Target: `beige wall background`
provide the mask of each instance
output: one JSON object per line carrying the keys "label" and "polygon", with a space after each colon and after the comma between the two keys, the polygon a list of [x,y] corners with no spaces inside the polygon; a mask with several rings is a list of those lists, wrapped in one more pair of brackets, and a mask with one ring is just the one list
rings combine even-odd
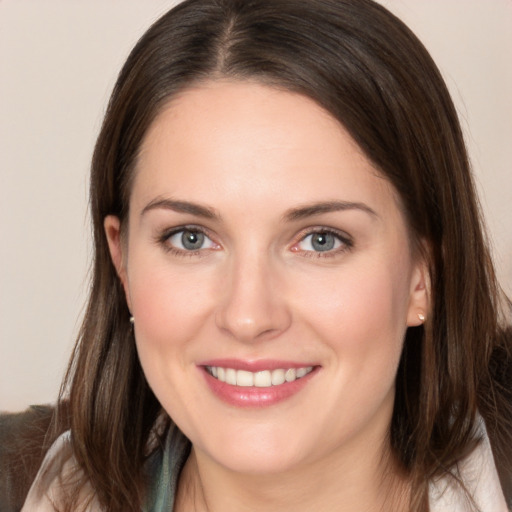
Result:
{"label": "beige wall background", "polygon": [[[118,71],[131,48],[150,23],[176,2],[171,0],[87,0],[0,0],[0,410],[19,410],[31,404],[54,401],[77,333],[88,286],[87,274],[91,251],[87,211],[87,175],[91,153],[110,91]],[[412,27],[430,51],[444,75],[458,108],[470,150],[483,207],[491,233],[500,279],[508,294],[512,293],[512,0],[379,0]]]}

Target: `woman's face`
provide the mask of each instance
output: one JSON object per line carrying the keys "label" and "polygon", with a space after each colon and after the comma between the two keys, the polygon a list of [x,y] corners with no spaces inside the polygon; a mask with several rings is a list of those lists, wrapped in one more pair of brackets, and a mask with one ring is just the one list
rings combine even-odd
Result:
{"label": "woman's face", "polygon": [[327,459],[352,461],[380,454],[389,428],[394,398],[394,382],[406,327],[419,324],[418,314],[426,310],[423,265],[412,257],[405,221],[392,186],[380,176],[340,124],[309,98],[249,82],[219,82],[200,85],[173,99],[154,122],[144,140],[133,183],[127,238],[120,241],[118,219],[109,216],[104,223],[113,258],[123,283],[133,316],[138,354],[148,382],[164,408],[193,443],[197,455],[234,471],[280,472]]}

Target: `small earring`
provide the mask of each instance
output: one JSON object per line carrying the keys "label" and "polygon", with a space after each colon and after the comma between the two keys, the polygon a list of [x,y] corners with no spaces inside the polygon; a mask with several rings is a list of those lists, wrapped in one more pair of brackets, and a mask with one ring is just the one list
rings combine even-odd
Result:
{"label": "small earring", "polygon": [[425,315],[422,313],[418,313],[418,317],[421,323],[422,321],[422,324],[425,320]]}
{"label": "small earring", "polygon": [[134,316],[130,316],[129,320],[132,325],[133,325],[135,321]]}

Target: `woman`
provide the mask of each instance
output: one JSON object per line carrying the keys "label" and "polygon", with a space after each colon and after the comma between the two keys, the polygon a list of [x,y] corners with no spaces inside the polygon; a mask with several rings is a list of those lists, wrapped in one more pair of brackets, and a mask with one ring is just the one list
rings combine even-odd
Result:
{"label": "woman", "polygon": [[500,296],[485,243],[462,135],[450,97],[435,65],[413,34],[384,8],[368,0],[189,0],[177,6],[151,27],[129,56],[116,84],[94,154],[91,179],[91,204],[96,247],[92,293],[68,376],[69,410],[59,421],[72,427],[53,444],[23,510],[226,510],[282,510],[505,511],[511,476],[512,362],[507,300]]}

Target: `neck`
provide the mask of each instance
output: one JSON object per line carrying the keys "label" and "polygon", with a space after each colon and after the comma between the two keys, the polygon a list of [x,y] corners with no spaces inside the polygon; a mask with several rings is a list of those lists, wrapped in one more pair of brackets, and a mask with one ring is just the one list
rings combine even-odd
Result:
{"label": "neck", "polygon": [[358,450],[353,453],[335,453],[291,470],[275,474],[245,474],[232,471],[218,464],[199,450],[193,449],[182,473],[175,508],[177,512],[261,512],[271,510],[283,512],[304,512],[314,510],[320,512],[352,512],[356,511],[373,512],[406,512],[409,484],[405,475],[388,450],[382,450],[382,444],[370,453],[366,449],[364,458]]}

